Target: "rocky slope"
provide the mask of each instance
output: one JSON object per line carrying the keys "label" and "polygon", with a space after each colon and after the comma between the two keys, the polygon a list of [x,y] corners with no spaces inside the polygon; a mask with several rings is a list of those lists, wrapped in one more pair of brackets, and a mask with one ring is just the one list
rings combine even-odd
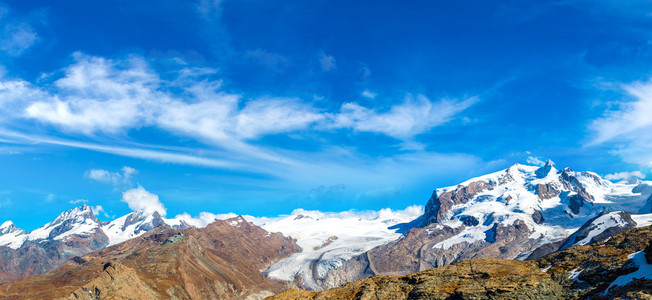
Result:
{"label": "rocky slope", "polygon": [[271,233],[239,217],[224,221],[219,220],[201,229],[191,228],[181,230],[159,227],[139,237],[81,257],[75,257],[57,270],[46,274],[18,279],[0,284],[0,297],[4,299],[144,299],[201,299],[262,298],[282,289],[286,284],[266,277],[260,273],[271,264],[299,250],[294,240],[277,233]]}
{"label": "rocky slope", "polygon": [[402,275],[451,264],[463,260],[483,258],[521,259],[542,257],[550,253],[576,245],[582,245],[601,241],[628,228],[649,225],[652,217],[649,211],[652,191],[652,182],[639,181],[612,183],[591,172],[576,172],[569,169],[557,170],[552,162],[540,167],[516,164],[508,169],[469,180],[456,186],[436,189],[426,206],[424,215],[418,220],[419,224],[397,240],[377,247],[357,256],[330,270],[314,280],[323,288],[338,286],[346,282],[373,275],[394,274]]}
{"label": "rocky slope", "polygon": [[375,276],[354,281],[339,287],[319,292],[298,290],[288,290],[267,299],[273,300],[286,299],[588,299],[648,299],[652,297],[652,228],[648,227],[630,229],[614,236],[609,241],[587,246],[578,246],[569,248],[536,261],[528,261],[489,259],[466,260],[447,266],[414,273],[406,276]]}

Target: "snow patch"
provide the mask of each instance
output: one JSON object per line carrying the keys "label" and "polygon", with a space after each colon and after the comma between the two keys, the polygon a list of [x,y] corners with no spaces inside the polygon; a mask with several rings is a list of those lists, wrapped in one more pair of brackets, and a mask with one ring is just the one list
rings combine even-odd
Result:
{"label": "snow patch", "polygon": [[578,277],[581,273],[583,271],[579,269],[579,267],[569,271],[568,280],[578,281]]}
{"label": "snow patch", "polygon": [[638,270],[629,274],[624,275],[620,276],[610,284],[610,286],[604,291],[606,292],[613,287],[618,286],[623,286],[628,284],[633,281],[634,278],[641,279],[652,279],[652,265],[648,264],[646,260],[644,251],[639,251],[629,255],[628,258],[632,259],[634,264],[638,267]]}

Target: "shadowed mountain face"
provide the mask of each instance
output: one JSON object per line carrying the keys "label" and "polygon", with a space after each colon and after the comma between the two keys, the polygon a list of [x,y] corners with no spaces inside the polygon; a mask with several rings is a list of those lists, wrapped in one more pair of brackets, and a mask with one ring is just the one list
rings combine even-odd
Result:
{"label": "shadowed mountain face", "polygon": [[223,221],[217,221],[201,229],[192,228],[181,230],[159,227],[141,236],[87,255],[74,258],[55,271],[45,274],[2,283],[0,287],[0,297],[11,299],[29,298],[34,299],[109,299],[155,299],[166,298],[189,299],[221,299],[269,296],[284,287],[285,283],[269,279],[260,273],[274,262],[300,250],[294,240],[277,233],[269,233],[239,217]]}
{"label": "shadowed mountain face", "polygon": [[467,260],[447,266],[414,273],[406,276],[375,276],[348,283],[342,286],[319,292],[296,290],[288,290],[267,299],[275,300],[288,299],[587,299],[649,299],[652,295],[652,227],[630,229],[613,237],[609,241],[589,246],[576,246],[548,256],[537,261],[528,261],[489,259]]}

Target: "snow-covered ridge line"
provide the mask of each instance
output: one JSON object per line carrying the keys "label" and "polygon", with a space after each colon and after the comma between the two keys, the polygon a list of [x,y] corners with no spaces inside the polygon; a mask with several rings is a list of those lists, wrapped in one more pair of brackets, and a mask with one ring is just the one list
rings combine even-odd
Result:
{"label": "snow-covered ridge line", "polygon": [[[27,242],[41,242],[49,240],[64,240],[71,236],[85,236],[99,231],[107,236],[109,241],[108,246],[117,244],[140,235],[158,226],[167,226],[173,228],[203,227],[217,220],[224,220],[238,217],[236,213],[216,214],[204,212],[195,217],[185,213],[170,219],[165,218],[156,212],[148,214],[142,211],[133,212],[108,222],[103,222],[96,218],[91,206],[83,205],[63,212],[52,221],[28,233],[16,227],[12,221],[6,221],[0,227],[0,246],[6,246],[16,250]],[[357,218],[367,220],[373,220],[397,214],[417,215],[422,212],[422,206],[411,206],[403,210],[394,211],[390,209],[382,209],[378,211],[360,211],[330,212],[312,211],[301,209],[295,209],[291,214],[274,217],[256,217],[247,215],[241,216],[246,220],[260,226],[264,227],[287,218],[292,218],[300,215],[309,216],[315,219],[340,218]],[[281,232],[287,235],[287,232]]]}

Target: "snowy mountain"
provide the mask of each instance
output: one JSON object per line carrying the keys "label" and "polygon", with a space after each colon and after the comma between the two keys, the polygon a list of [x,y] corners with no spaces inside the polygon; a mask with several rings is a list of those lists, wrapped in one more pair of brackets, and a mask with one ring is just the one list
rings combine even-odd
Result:
{"label": "snowy mountain", "polygon": [[[302,250],[272,265],[264,273],[272,279],[291,281],[299,277],[306,288],[315,289],[337,286],[341,283],[376,274],[404,274],[450,264],[460,260],[485,257],[515,259],[534,259],[572,246],[590,244],[602,241],[629,228],[652,225],[652,182],[636,180],[610,182],[591,172],[577,172],[568,168],[559,170],[550,161],[542,166],[514,165],[507,169],[471,179],[457,185],[436,189],[424,208],[415,205],[399,212],[385,209],[379,211],[328,213],[298,209],[288,215],[275,218],[257,218],[248,216],[231,219],[231,226],[240,226],[242,222],[249,221],[271,233],[278,232],[295,239]],[[195,219],[186,214],[168,220],[157,213],[133,212],[109,222],[102,222],[95,217],[91,208],[85,205],[65,212],[49,223],[29,233],[19,229],[9,220],[0,226],[0,248],[11,249],[0,253],[0,265],[13,266],[11,270],[0,272],[0,280],[47,272],[71,258],[126,241],[160,226],[175,228],[202,227],[217,219],[237,216],[233,214],[217,215],[206,213]]]}
{"label": "snowy mountain", "polygon": [[450,264],[460,260],[478,258],[533,259],[576,245],[582,245],[601,241],[628,228],[646,226],[652,223],[651,206],[652,182],[635,180],[612,183],[591,172],[577,172],[567,168],[559,170],[549,160],[544,166],[532,166],[516,164],[507,169],[468,180],[455,186],[436,189],[427,203],[419,225],[397,240],[375,248],[351,259],[338,268],[317,279],[322,287],[337,286],[341,283],[376,274],[405,274]]}
{"label": "snowy mountain", "polygon": [[32,241],[41,242],[49,240],[63,240],[71,236],[87,236],[96,233],[100,230],[101,221],[95,217],[90,206],[84,205],[61,213],[55,220],[29,233],[27,241]]}
{"label": "snowy mountain", "polygon": [[0,226],[0,248],[7,247],[5,251],[0,252],[0,266],[5,266],[0,274],[0,281],[48,272],[75,256],[81,256],[127,240],[142,235],[148,231],[160,226],[175,228],[185,228],[189,227],[184,221],[163,219],[157,212],[147,214],[141,211],[133,212],[109,222],[101,222],[94,214],[90,206],[85,205],[63,212],[51,222],[28,233],[18,228],[9,220]]}
{"label": "snowy mountain", "polygon": [[[438,224],[451,228],[465,227],[455,235],[439,243],[434,247],[443,249],[459,243],[471,243],[488,239],[487,234],[494,232],[497,225],[521,223],[527,227],[531,239],[536,239],[543,244],[564,239],[580,228],[585,223],[605,211],[624,211],[632,213],[650,213],[650,196],[652,192],[652,182],[648,181],[623,182],[613,183],[591,172],[576,172],[570,169],[557,170],[550,160],[542,167],[516,164],[505,170],[469,180],[456,186],[437,189],[426,205],[422,225]],[[519,256],[526,257],[530,253],[524,252]]]}

